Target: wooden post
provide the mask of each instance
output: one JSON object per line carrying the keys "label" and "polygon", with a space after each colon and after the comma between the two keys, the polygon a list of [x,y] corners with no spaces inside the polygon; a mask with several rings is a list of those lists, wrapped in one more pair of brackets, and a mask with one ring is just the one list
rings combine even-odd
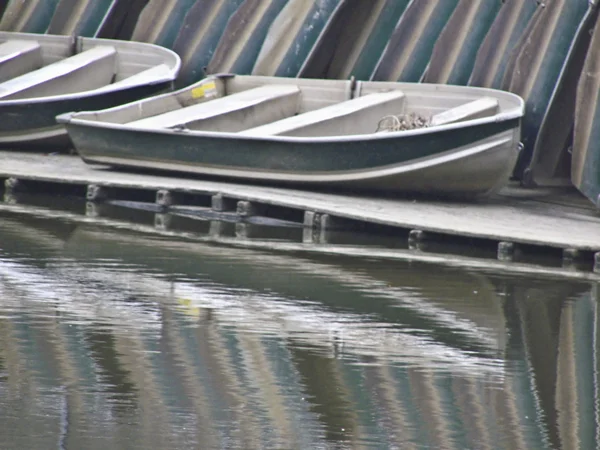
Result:
{"label": "wooden post", "polygon": [[512,242],[499,242],[497,252],[497,259],[503,261],[514,261],[516,254],[517,246]]}
{"label": "wooden post", "polygon": [[317,213],[310,211],[305,211],[304,221],[303,242],[306,243],[319,243],[323,244],[330,243],[333,228],[336,226],[336,218],[328,214]]}
{"label": "wooden post", "polygon": [[304,216],[303,224],[304,226],[303,231],[303,235],[302,239],[303,243],[317,243],[318,239],[318,229],[320,222],[320,214],[313,211],[305,211]]}
{"label": "wooden post", "polygon": [[108,198],[108,190],[106,187],[93,184],[87,185],[86,199],[90,202],[102,202]]}
{"label": "wooden post", "polygon": [[562,262],[562,266],[566,268],[574,268],[578,265],[585,261],[585,254],[578,249],[571,248],[563,249]]}
{"label": "wooden post", "polygon": [[236,212],[241,218],[256,216],[260,216],[265,215],[266,205],[260,204],[254,202],[246,201],[238,201],[236,207]]}
{"label": "wooden post", "polygon": [[232,211],[236,209],[237,203],[235,199],[225,197],[222,193],[218,193],[211,197],[211,207],[213,211],[221,212]]}
{"label": "wooden post", "polygon": [[333,229],[336,227],[336,223],[337,219],[335,217],[328,214],[322,214],[320,217],[320,221],[318,229],[318,242],[324,244],[331,242],[332,234]]}
{"label": "wooden post", "polygon": [[222,236],[224,231],[225,225],[225,223],[221,221],[211,221],[210,223],[209,232],[209,236],[217,238],[218,237]]}
{"label": "wooden post", "polygon": [[408,246],[410,250],[423,250],[422,245],[427,239],[427,234],[425,231],[416,229],[409,232],[408,241]]}
{"label": "wooden post", "polygon": [[155,214],[154,222],[155,228],[159,229],[160,230],[169,230],[171,225],[172,217],[170,214],[156,213],[158,214]]}
{"label": "wooden post", "polygon": [[105,208],[105,205],[99,204],[94,202],[88,201],[87,203],[86,201],[86,206],[85,215],[89,217],[98,218],[104,215],[103,212],[104,212],[103,208]]}
{"label": "wooden post", "polygon": [[8,178],[4,182],[5,193],[12,193],[26,190],[23,182],[19,179],[12,177]]}
{"label": "wooden post", "polygon": [[162,207],[167,208],[175,204],[175,194],[168,190],[158,190],[156,193],[156,201],[155,199],[156,204],[157,204]]}
{"label": "wooden post", "polygon": [[256,227],[251,224],[247,223],[236,223],[235,226],[235,232],[236,238],[241,239],[251,239],[253,236],[256,229]]}

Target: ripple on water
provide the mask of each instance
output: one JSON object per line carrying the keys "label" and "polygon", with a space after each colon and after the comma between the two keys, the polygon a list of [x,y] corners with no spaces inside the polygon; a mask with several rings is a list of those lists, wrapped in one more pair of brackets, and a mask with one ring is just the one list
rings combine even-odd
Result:
{"label": "ripple on water", "polygon": [[61,231],[67,225],[51,220],[45,225],[0,216],[0,448],[84,448],[355,448],[560,448],[568,438],[596,447],[596,425],[587,418],[598,416],[595,365],[598,286],[503,276],[424,265],[325,257],[311,257],[218,247],[82,226]]}

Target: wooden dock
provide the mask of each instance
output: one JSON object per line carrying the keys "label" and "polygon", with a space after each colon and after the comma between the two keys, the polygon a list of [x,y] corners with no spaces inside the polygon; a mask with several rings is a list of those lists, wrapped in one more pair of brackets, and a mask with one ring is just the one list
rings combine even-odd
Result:
{"label": "wooden dock", "polygon": [[[0,179],[4,180],[5,196],[23,190],[33,193],[54,193],[68,189],[75,195],[85,196],[92,205],[114,200],[145,202],[161,215],[196,208],[204,220],[237,219],[236,230],[239,237],[251,237],[246,230],[251,217],[265,217],[272,223],[302,227],[302,242],[286,244],[289,250],[306,248],[307,243],[315,250],[328,248],[331,253],[348,253],[347,249],[332,250],[330,238],[336,230],[358,229],[384,233],[405,243],[405,249],[391,250],[383,248],[372,249],[371,254],[381,257],[443,261],[450,258],[459,265],[469,265],[460,262],[477,248],[493,248],[493,259],[484,263],[499,269],[530,267],[530,271],[537,272],[540,260],[544,270],[557,274],[570,274],[577,278],[600,278],[600,212],[573,189],[526,189],[510,186],[493,198],[477,203],[466,203],[354,196],[185,178],[175,175],[168,176],[108,170],[104,167],[86,165],[77,156],[61,155],[47,155],[18,152],[0,152]],[[253,246],[252,239],[246,239],[244,245]],[[481,259],[470,265],[481,266]],[[366,256],[369,252],[356,250]],[[529,264],[532,257],[536,264]]]}

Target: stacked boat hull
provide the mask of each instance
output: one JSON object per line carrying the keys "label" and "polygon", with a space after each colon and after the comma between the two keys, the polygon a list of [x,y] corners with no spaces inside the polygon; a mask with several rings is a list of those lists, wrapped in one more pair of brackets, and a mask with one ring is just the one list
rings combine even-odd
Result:
{"label": "stacked boat hull", "polygon": [[102,109],[165,91],[170,89],[179,69],[180,59],[175,53],[160,47],[139,43],[98,39],[5,32],[0,34],[0,114],[7,119],[0,122],[0,146],[9,148],[31,146],[64,146],[69,144],[66,132],[56,121],[55,117],[64,112],[89,109]]}

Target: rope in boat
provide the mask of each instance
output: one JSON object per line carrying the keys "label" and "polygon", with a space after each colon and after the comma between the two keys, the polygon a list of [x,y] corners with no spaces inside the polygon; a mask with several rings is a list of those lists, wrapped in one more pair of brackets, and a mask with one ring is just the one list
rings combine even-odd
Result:
{"label": "rope in boat", "polygon": [[388,132],[410,130],[421,128],[425,128],[429,126],[429,120],[422,116],[416,113],[409,113],[411,114],[393,115],[388,115],[383,117],[378,123],[376,132]]}

